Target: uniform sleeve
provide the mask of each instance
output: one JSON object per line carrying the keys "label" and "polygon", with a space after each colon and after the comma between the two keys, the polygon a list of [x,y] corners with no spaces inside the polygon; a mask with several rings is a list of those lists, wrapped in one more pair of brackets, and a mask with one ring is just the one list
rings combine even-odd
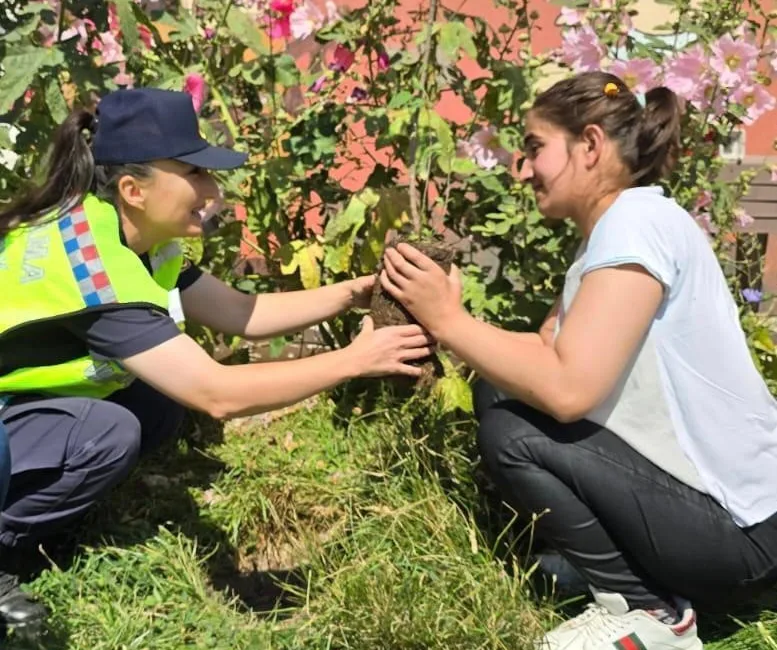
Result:
{"label": "uniform sleeve", "polygon": [[70,320],[66,326],[74,335],[84,341],[91,352],[106,359],[123,359],[148,350],[181,334],[175,323],[170,317],[150,309],[125,307],[96,313],[87,313]]}
{"label": "uniform sleeve", "polygon": [[597,225],[590,239],[582,274],[599,269],[630,264],[640,265],[668,289],[672,287],[678,271],[677,264],[678,255],[677,250],[681,237],[660,219],[648,214],[628,214],[622,212],[605,216]]}
{"label": "uniform sleeve", "polygon": [[187,262],[187,266],[182,270],[177,280],[176,287],[182,292],[192,285],[203,275],[203,271],[199,268]]}

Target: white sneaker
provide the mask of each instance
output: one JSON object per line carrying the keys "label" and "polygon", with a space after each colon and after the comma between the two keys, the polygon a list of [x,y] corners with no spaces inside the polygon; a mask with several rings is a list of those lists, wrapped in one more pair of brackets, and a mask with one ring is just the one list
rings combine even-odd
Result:
{"label": "white sneaker", "polygon": [[548,633],[536,646],[537,650],[703,650],[703,645],[697,634],[696,615],[689,603],[677,599],[681,621],[673,625],[666,625],[644,610],[630,610],[623,596],[619,594],[599,592],[592,588],[595,601],[579,616],[564,623]]}

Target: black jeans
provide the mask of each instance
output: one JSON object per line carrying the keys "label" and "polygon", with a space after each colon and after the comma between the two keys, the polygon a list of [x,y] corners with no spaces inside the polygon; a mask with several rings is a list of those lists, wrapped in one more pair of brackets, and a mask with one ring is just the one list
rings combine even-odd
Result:
{"label": "black jeans", "polygon": [[7,430],[11,453],[11,477],[7,497],[0,516],[0,548],[27,545],[56,532],[62,527],[83,515],[92,505],[129,474],[141,454],[152,450],[176,433],[184,414],[184,408],[137,379],[127,388],[104,400],[85,398],[27,398],[15,401],[0,413],[0,417]]}
{"label": "black jeans", "polygon": [[661,470],[608,430],[587,420],[566,424],[502,394],[481,379],[474,386],[476,415],[479,421],[478,441],[484,464],[504,500],[524,518],[538,513],[534,533],[568,559],[592,586],[604,591],[621,593],[634,608],[648,607],[677,594],[707,609],[721,609],[750,599],[777,582],[777,514],[757,525],[741,529],[717,502]]}

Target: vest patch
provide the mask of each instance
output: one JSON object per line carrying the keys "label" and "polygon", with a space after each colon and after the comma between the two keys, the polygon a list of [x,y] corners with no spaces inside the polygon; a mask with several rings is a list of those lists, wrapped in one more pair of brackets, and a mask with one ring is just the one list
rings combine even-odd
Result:
{"label": "vest patch", "polygon": [[44,270],[32,262],[48,257],[50,239],[49,234],[45,232],[39,233],[31,233],[28,238],[22,261],[22,275],[20,281],[23,284],[42,279],[45,275]]}
{"label": "vest patch", "polygon": [[117,298],[101,260],[83,208],[79,206],[59,220],[59,229],[73,274],[83,298],[87,306],[94,306],[117,302]]}

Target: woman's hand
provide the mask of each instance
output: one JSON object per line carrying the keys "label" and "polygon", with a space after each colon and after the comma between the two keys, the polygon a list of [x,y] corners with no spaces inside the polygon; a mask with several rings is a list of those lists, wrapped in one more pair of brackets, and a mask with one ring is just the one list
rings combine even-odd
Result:
{"label": "woman's hand", "polygon": [[361,332],[346,349],[352,354],[357,365],[357,375],[363,377],[391,375],[404,375],[417,376],[421,374],[421,368],[410,365],[406,362],[425,358],[433,352],[433,340],[419,325],[391,326],[375,330],[371,316],[366,316],[363,322]]}
{"label": "woman's hand", "polygon": [[372,295],[376,282],[376,275],[371,275],[367,276],[362,276],[348,281],[350,292],[350,307],[368,309],[370,306]]}
{"label": "woman's hand", "polygon": [[428,257],[408,244],[402,243],[395,248],[389,247],[384,254],[384,269],[381,274],[380,279],[383,288],[398,301],[436,338],[448,323],[465,313],[461,303],[461,284],[457,266],[452,266],[450,274],[446,275],[440,266]]}

